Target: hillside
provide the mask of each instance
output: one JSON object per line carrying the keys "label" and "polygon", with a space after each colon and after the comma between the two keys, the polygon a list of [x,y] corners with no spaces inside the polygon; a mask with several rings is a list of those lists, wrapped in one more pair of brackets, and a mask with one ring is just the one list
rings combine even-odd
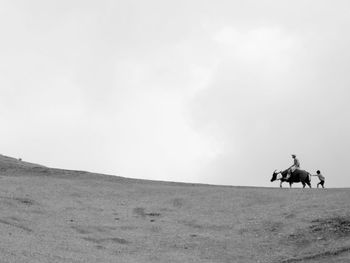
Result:
{"label": "hillside", "polygon": [[[350,189],[279,189],[278,184],[271,184],[274,188],[233,187],[172,183],[137,180],[83,172],[54,169],[24,162],[8,157],[0,156],[0,254],[1,262],[36,262],[173,262],[320,262],[350,262]],[[270,175],[266,175],[266,180],[270,180]]]}

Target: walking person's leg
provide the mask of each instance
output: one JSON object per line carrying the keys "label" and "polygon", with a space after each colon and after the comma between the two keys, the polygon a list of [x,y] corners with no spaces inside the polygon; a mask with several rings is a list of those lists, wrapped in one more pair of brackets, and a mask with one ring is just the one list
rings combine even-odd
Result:
{"label": "walking person's leg", "polygon": [[323,189],[324,187],[324,182],[326,181],[322,180],[320,183],[322,187]]}

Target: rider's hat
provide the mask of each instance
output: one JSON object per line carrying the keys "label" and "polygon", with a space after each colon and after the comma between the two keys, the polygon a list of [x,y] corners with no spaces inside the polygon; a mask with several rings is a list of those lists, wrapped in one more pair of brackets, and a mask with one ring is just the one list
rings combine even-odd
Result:
{"label": "rider's hat", "polygon": [[293,157],[296,157],[296,155],[294,154],[290,155]]}

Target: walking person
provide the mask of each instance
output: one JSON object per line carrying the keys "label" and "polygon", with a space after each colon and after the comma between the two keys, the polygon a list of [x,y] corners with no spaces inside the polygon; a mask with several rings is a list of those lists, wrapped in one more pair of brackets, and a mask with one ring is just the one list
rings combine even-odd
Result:
{"label": "walking person", "polygon": [[295,154],[292,154],[293,161],[293,165],[292,166],[288,168],[288,172],[286,178],[286,180],[288,180],[293,172],[298,169],[300,169],[300,163],[298,159],[297,159]]}
{"label": "walking person", "polygon": [[316,175],[312,175],[312,176],[316,176],[318,177],[320,181],[317,185],[317,187],[318,189],[320,184],[322,187],[323,188],[324,188],[325,178],[321,173],[320,170],[317,170]]}

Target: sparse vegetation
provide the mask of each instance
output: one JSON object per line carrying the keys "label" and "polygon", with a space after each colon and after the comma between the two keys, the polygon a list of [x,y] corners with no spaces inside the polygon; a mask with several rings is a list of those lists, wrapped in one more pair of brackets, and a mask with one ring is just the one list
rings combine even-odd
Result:
{"label": "sparse vegetation", "polygon": [[146,181],[49,168],[23,162],[19,163],[15,159],[0,157],[1,182],[0,187],[0,230],[2,234],[0,256],[4,262],[146,262],[196,262],[200,263],[245,262],[309,262],[349,262],[350,252],[350,189],[328,189],[321,191],[314,189],[289,189],[209,186]]}

